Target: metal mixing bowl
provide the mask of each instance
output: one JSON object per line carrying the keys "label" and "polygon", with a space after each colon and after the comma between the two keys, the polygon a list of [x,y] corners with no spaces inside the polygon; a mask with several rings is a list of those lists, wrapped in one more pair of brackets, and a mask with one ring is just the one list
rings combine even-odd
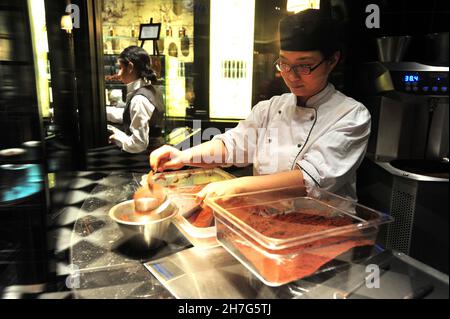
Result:
{"label": "metal mixing bowl", "polygon": [[177,207],[171,203],[171,201],[167,200],[153,212],[149,215],[135,214],[134,200],[129,200],[112,207],[109,212],[110,218],[116,222],[124,235],[124,240],[131,242],[136,248],[146,248],[144,249],[156,248],[162,244],[166,238],[167,231],[173,217],[177,214]]}

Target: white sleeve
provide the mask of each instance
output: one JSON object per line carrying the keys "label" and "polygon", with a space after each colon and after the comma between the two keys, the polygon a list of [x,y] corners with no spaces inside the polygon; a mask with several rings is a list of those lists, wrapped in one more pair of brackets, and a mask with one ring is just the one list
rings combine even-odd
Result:
{"label": "white sleeve", "polygon": [[107,120],[110,122],[120,124],[124,123],[123,122],[123,118],[124,108],[112,107],[106,107]]}
{"label": "white sleeve", "polygon": [[259,131],[258,129],[262,127],[266,121],[267,113],[270,106],[270,101],[262,101],[255,106],[246,120],[242,120],[235,128],[228,130],[223,134],[214,136],[213,140],[221,140],[224,144],[227,151],[226,163],[229,165],[244,166],[250,165],[253,160],[257,148],[257,144]]}
{"label": "white sleeve", "polygon": [[122,143],[122,149],[129,153],[139,153],[144,151],[147,149],[149,142],[149,121],[156,107],[145,97],[141,95],[137,95],[131,100],[130,109],[131,122],[130,127],[131,135],[126,138]]}
{"label": "white sleeve", "polygon": [[333,192],[339,190],[349,179],[356,171],[363,159],[366,151],[370,132],[371,122],[370,115],[365,106],[361,105],[348,114],[338,122],[325,134],[316,141],[305,154],[303,158],[299,158],[296,164],[303,172],[306,187],[308,191],[312,190],[315,186]]}

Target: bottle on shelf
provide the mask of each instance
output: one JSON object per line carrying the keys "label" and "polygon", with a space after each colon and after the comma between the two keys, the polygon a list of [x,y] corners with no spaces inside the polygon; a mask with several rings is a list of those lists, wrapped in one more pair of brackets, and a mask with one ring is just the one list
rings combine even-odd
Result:
{"label": "bottle on shelf", "polygon": [[169,27],[166,27],[166,37],[172,37],[172,35],[173,35],[171,26],[167,26]]}
{"label": "bottle on shelf", "polygon": [[179,38],[183,38],[186,37],[186,29],[184,27],[180,27],[179,30]]}

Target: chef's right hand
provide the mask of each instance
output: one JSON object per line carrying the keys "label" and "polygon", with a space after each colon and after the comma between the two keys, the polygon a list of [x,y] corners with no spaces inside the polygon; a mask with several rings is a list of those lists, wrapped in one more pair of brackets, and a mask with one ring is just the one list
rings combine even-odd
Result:
{"label": "chef's right hand", "polygon": [[188,163],[184,159],[183,152],[171,146],[166,145],[154,151],[150,155],[150,165],[153,170],[157,172],[161,172],[167,170],[176,170],[180,169]]}

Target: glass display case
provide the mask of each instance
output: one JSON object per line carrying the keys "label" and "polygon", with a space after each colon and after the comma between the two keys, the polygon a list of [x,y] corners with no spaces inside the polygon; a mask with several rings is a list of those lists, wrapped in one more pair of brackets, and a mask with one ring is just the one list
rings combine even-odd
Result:
{"label": "glass display case", "polygon": [[[192,64],[194,60],[193,38],[194,34],[194,6],[193,1],[166,1],[162,0],[148,1],[132,1],[102,0],[102,8],[103,44],[105,59],[105,87],[108,93],[120,87],[117,78],[113,76],[118,71],[113,67],[111,59],[118,56],[126,47],[133,45],[141,46],[150,54],[155,51],[154,45],[158,47],[159,55],[152,55],[152,67],[157,74],[165,99],[166,115],[174,117],[186,117],[186,109],[194,102]],[[148,23],[151,19],[155,23],[161,23],[161,32],[158,40],[141,42],[139,38],[140,25]]]}
{"label": "glass display case", "polygon": [[[235,120],[247,118],[253,106],[258,101],[287,91],[272,65],[278,54],[277,24],[279,20],[288,13],[286,1],[280,0],[270,3],[258,0],[248,1],[172,0],[134,1],[102,0],[103,53],[105,57],[106,90],[118,89],[113,76],[117,71],[109,58],[119,55],[122,50],[131,45],[141,46],[151,55],[157,45],[160,56],[153,57],[155,70],[160,77],[165,97],[166,117],[178,119],[190,118],[224,120]],[[139,39],[140,25],[150,22],[161,24],[160,36],[158,40],[142,43]],[[306,5],[317,5],[316,0]]]}
{"label": "glass display case", "polygon": [[[247,118],[255,104],[263,100],[288,92],[279,72],[275,69],[273,64],[279,53],[278,24],[283,17],[306,8],[316,8],[320,6],[319,1],[294,1],[278,0],[269,2],[260,0],[245,1],[193,0],[160,0],[144,1],[102,0],[101,5],[102,14],[103,52],[105,56],[105,87],[107,91],[107,103],[112,90],[122,89],[114,77],[117,72],[113,61],[122,50],[131,45],[142,46],[150,55],[157,47],[158,56],[152,56],[153,66],[160,79],[165,100],[166,134],[178,126],[192,126],[192,119],[224,123],[224,128],[233,127],[239,120]],[[150,22],[161,25],[158,40],[142,42],[139,40],[140,26]]]}

